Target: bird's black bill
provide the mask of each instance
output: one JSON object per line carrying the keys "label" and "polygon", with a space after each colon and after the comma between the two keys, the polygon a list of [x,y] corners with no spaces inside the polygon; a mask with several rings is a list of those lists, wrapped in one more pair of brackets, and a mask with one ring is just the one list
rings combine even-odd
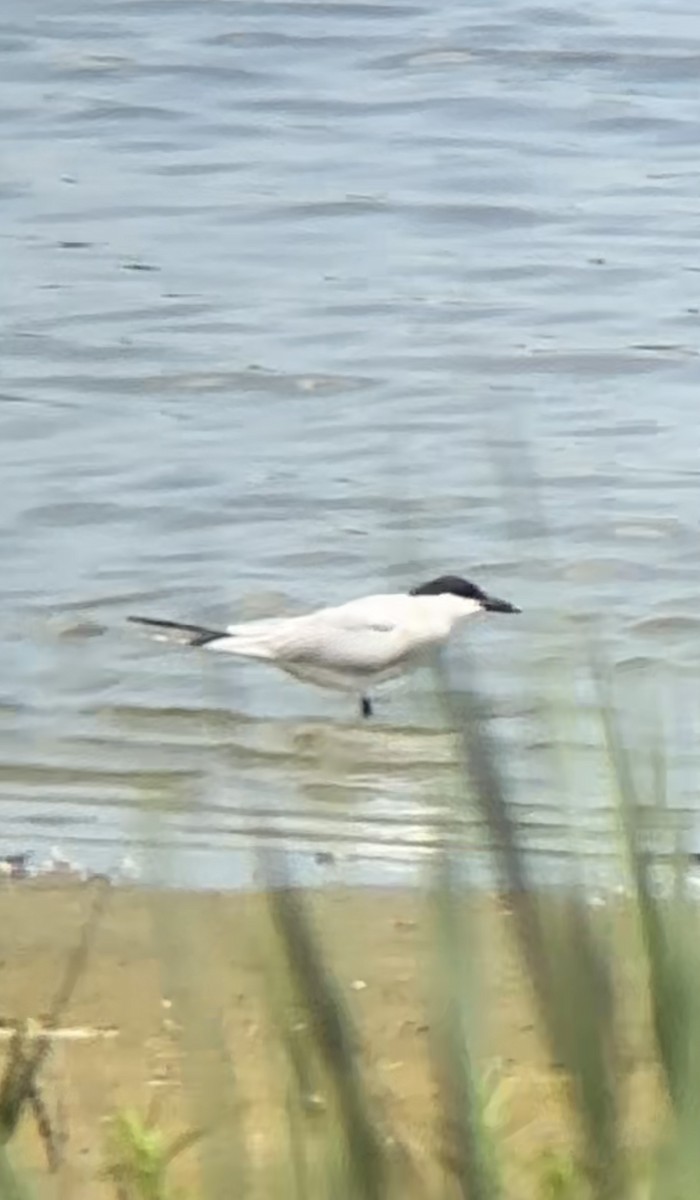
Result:
{"label": "bird's black bill", "polygon": [[509,602],[493,597],[486,596],[481,602],[482,606],[486,611],[504,613],[520,613],[521,609]]}
{"label": "bird's black bill", "polygon": [[366,719],[371,717],[373,714],[373,708],[372,703],[369,697],[363,696],[361,699],[361,716]]}

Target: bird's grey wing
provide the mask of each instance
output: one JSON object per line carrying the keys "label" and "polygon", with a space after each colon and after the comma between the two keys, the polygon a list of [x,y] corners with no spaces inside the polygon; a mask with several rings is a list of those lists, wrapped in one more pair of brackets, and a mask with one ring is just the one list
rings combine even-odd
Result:
{"label": "bird's grey wing", "polygon": [[333,671],[365,673],[385,669],[401,658],[405,652],[405,637],[402,629],[397,623],[387,620],[368,620],[354,616],[342,619],[330,614],[323,618],[316,614],[270,633],[270,640],[275,642],[275,656],[278,662],[323,667]]}
{"label": "bird's grey wing", "polygon": [[226,628],[226,633],[235,636],[254,636],[269,633],[280,627],[284,627],[297,618],[283,617],[273,617],[269,618],[262,618],[229,625]]}
{"label": "bird's grey wing", "polygon": [[298,615],[264,618],[228,625],[225,632],[235,637],[278,636],[283,640],[306,637],[326,626],[339,631],[353,629],[391,633],[406,617],[406,602],[411,600],[408,596],[378,595],[366,597],[337,606],[329,607]]}

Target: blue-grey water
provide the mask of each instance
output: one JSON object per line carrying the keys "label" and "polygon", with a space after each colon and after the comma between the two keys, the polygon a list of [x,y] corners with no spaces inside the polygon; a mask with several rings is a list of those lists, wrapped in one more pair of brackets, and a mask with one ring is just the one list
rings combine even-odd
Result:
{"label": "blue-grey water", "polygon": [[[383,696],[375,724],[361,727],[348,700],[301,687],[265,669],[152,645],[124,623],[131,610],[197,620],[265,614],[412,584],[449,567],[522,604],[522,618],[485,622],[464,634],[490,696],[495,732],[508,748],[530,843],[543,870],[577,843],[592,855],[608,851],[611,792],[584,709],[591,696],[561,663],[566,630],[596,620],[628,700],[639,702],[646,737],[665,725],[671,764],[670,805],[690,813],[698,801],[694,698],[700,673],[700,100],[700,14],[692,0],[561,1],[557,4],[310,0],[39,0],[5,9],[0,27],[0,555],[2,670],[0,681],[1,851],[33,850],[39,861],[52,846],[98,870],[156,841],[181,879],[225,885],[247,879],[246,848],[257,839],[286,839],[309,878],[402,880],[431,849],[449,812],[452,750],[424,678]],[[561,786],[546,747],[564,743],[571,819],[561,814]],[[554,685],[561,695],[547,729],[536,717],[537,698]],[[459,640],[450,655],[456,685],[470,667]],[[475,853],[480,836],[477,818],[465,820],[464,846]]]}

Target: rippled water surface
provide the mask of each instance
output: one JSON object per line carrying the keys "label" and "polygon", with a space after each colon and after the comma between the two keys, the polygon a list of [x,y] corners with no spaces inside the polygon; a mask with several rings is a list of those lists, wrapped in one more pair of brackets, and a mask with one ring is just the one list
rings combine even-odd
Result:
{"label": "rippled water surface", "polygon": [[[6,10],[0,28],[0,383],[2,674],[0,678],[0,790],[4,847],[45,853],[52,844],[99,869],[154,838],[171,840],[176,873],[199,882],[241,882],[248,868],[239,851],[254,837],[290,837],[312,877],[334,869],[346,878],[392,880],[428,851],[447,812],[451,748],[423,678],[382,698],[376,724],[360,728],[347,700],[304,688],[259,667],[210,660],[143,641],[123,620],[135,610],[198,620],[264,614],[410,584],[447,568],[471,575],[524,607],[519,621],[482,623],[468,639],[492,699],[495,729],[511,751],[531,843],[543,864],[571,846],[545,762],[547,741],[533,716],[534,701],[558,663],[547,633],[569,616],[601,620],[611,656],[633,695],[651,673],[675,696],[672,803],[691,811],[697,803],[693,708],[700,663],[699,251],[700,15],[690,0],[552,5],[253,0],[45,0]],[[610,794],[571,695],[559,732],[571,747],[580,838],[589,851],[604,850]],[[457,683],[469,665],[458,643],[450,658]],[[466,845],[479,845],[478,827],[467,822]],[[536,506],[528,479],[540,476]]]}

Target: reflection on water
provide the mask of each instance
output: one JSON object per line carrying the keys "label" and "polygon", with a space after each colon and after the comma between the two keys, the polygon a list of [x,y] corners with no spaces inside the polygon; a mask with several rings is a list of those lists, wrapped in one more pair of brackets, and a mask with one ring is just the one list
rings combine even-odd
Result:
{"label": "reflection on water", "polygon": [[[671,804],[682,813],[695,807],[695,682],[698,672],[697,437],[697,71],[700,31],[687,0],[658,7],[502,4],[248,3],[59,0],[8,16],[0,32],[4,292],[0,298],[1,607],[0,764],[4,851],[61,844],[102,870],[149,836],[143,805],[157,805],[183,875],[206,884],[250,879],[250,837],[290,837],[312,876],[392,881],[449,829],[478,875],[484,836],[474,813],[451,828],[451,745],[422,679],[379,700],[378,723],[360,728],[346,703],[249,666],[213,663],[146,644],[123,625],[131,609],[205,621],[255,616],[412,584],[447,568],[475,576],[523,606],[516,628],[483,623],[465,636],[482,669],[499,736],[507,747],[528,841],[543,873],[571,847],[549,747],[568,742],[580,846],[602,862],[609,848],[611,796],[587,709],[573,687],[554,732],[539,729],[537,700],[561,661],[562,625],[581,631],[594,618],[628,699],[640,703],[657,676],[670,725]],[[471,668],[457,645],[452,662],[457,686]],[[541,483],[536,497],[521,446],[526,441]]]}
{"label": "reflection on water", "polygon": [[[440,727],[279,719],[272,721],[225,709],[158,708],[128,705],[107,707],[90,715],[95,733],[80,738],[3,736],[0,791],[6,810],[6,839],[19,846],[48,840],[72,848],[73,859],[112,874],[125,854],[125,829],[129,846],[166,847],[205,886],[249,883],[255,866],[250,850],[263,841],[280,842],[297,853],[304,878],[332,877],[376,883],[404,877],[446,842],[462,850],[468,875],[483,882],[491,878],[485,854],[489,836],[472,806],[454,802],[465,793],[454,735]],[[533,736],[537,721],[526,711],[499,718],[500,742],[507,749],[521,833],[546,879],[556,876],[558,862],[575,852],[598,862],[594,877],[604,877],[614,853],[615,804],[593,712],[584,732],[579,704],[568,712],[552,717],[548,735]],[[557,758],[557,722],[567,741],[566,765],[583,779],[566,778],[563,793],[553,787],[552,764]],[[148,872],[148,849],[136,854],[142,871]],[[697,765],[695,756],[685,762],[686,771]]]}

